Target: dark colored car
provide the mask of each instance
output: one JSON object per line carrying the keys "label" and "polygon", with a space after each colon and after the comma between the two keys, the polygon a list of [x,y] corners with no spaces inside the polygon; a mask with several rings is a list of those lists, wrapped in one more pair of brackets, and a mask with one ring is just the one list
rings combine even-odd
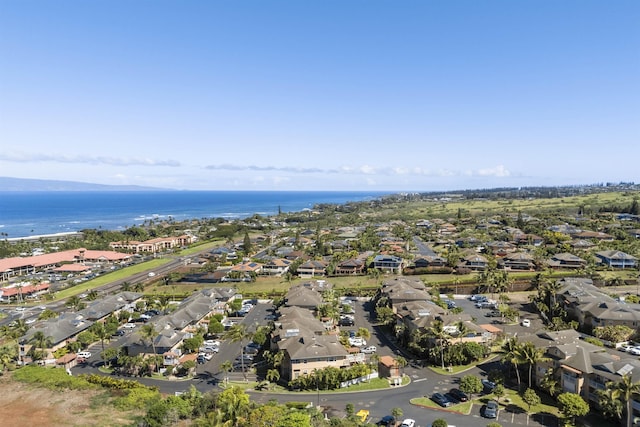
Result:
{"label": "dark colored car", "polygon": [[384,427],[394,426],[396,422],[396,418],[395,417],[391,415],[387,415],[382,418],[377,424],[379,426],[386,426]]}
{"label": "dark colored car", "polygon": [[339,326],[354,326],[355,323],[353,319],[347,318],[343,319],[342,318],[339,322]]}
{"label": "dark colored car", "polygon": [[488,312],[484,315],[487,317],[502,317],[502,315],[500,311],[496,310],[493,310]]}
{"label": "dark colored car", "polygon": [[485,405],[484,412],[484,417],[489,418],[497,418],[498,412],[498,404],[495,400],[491,400]]}
{"label": "dark colored car", "polygon": [[444,395],[440,393],[435,393],[431,396],[431,400],[443,407],[448,407],[452,405],[452,402]]}
{"label": "dark colored car", "polygon": [[449,391],[448,395],[453,399],[456,401],[460,402],[464,402],[468,401],[468,395],[460,390],[461,389],[454,388]]}
{"label": "dark colored car", "polygon": [[492,392],[496,385],[495,383],[490,381],[486,379],[482,379],[481,381],[483,386],[483,391],[487,393],[488,393]]}
{"label": "dark colored car", "polygon": [[123,330],[116,330],[114,334],[112,335],[117,336],[123,336],[127,333]]}

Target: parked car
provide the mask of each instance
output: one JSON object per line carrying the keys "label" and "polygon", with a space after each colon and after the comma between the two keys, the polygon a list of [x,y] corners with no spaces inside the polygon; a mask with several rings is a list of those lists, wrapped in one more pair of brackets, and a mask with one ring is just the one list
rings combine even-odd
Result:
{"label": "parked car", "polygon": [[358,347],[366,346],[367,342],[361,337],[350,337],[349,339],[349,343],[351,346]]}
{"label": "parked car", "polygon": [[126,329],[134,329],[136,327],[135,323],[125,323],[122,327]]}
{"label": "parked car", "polygon": [[637,355],[636,356],[640,355],[640,346],[636,346],[628,349],[627,352],[633,355]]}
{"label": "parked car", "polygon": [[439,393],[435,393],[431,396],[431,400],[443,407],[448,407],[452,405],[452,402],[443,394]]}
{"label": "parked car", "polygon": [[531,322],[530,319],[524,319],[521,321],[521,325],[524,327],[529,327],[531,326]]}
{"label": "parked car", "polygon": [[89,358],[92,356],[92,353],[88,351],[81,351],[76,354],[78,358],[88,359]]}
{"label": "parked car", "polygon": [[396,418],[394,416],[390,415],[386,415],[379,421],[377,423],[378,426],[388,427],[391,426],[395,426],[396,422]]}
{"label": "parked car", "polygon": [[477,294],[475,294],[470,297],[470,300],[476,302],[487,301],[488,298],[485,296]]}
{"label": "parked car", "polygon": [[486,379],[482,379],[481,381],[483,386],[484,391],[488,393],[492,392],[496,385],[495,383]]}
{"label": "parked car", "polygon": [[618,347],[618,350],[625,352],[628,352],[629,350],[629,349],[633,348],[633,345],[626,343],[622,344]]}
{"label": "parked car", "polygon": [[469,400],[468,395],[460,390],[461,389],[454,388],[449,391],[448,395],[452,397],[455,400],[459,402],[465,402]]}
{"label": "parked car", "polygon": [[123,336],[127,333],[124,330],[120,329],[118,329],[118,331],[117,329],[113,335],[116,336]]}
{"label": "parked car", "polygon": [[497,418],[498,414],[498,404],[495,400],[491,400],[485,405],[484,410],[484,417],[489,418]]}
{"label": "parked car", "polygon": [[484,315],[487,317],[502,317],[502,314],[497,310],[491,310]]}
{"label": "parked car", "polygon": [[347,318],[340,319],[339,324],[339,326],[354,326],[355,324],[354,320],[351,318],[345,317]]}
{"label": "parked car", "polygon": [[219,347],[221,343],[220,341],[216,340],[205,340],[203,343],[204,346],[208,346]]}
{"label": "parked car", "polygon": [[413,419],[408,418],[402,421],[401,427],[414,427],[415,425],[415,420]]}
{"label": "parked car", "polygon": [[363,348],[359,351],[362,353],[369,354],[373,354],[377,352],[377,347],[375,346],[368,346]]}

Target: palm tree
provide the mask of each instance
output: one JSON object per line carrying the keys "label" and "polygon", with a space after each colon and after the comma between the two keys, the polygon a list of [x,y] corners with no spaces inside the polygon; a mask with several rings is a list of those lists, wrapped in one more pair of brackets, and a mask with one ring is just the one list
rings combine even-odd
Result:
{"label": "palm tree", "polygon": [[401,372],[401,377],[404,375],[403,370],[404,368],[407,364],[408,363],[406,359],[402,356],[398,356],[395,360],[398,367],[400,368]]}
{"label": "palm tree", "polygon": [[518,348],[517,353],[519,359],[524,363],[528,364],[529,378],[529,388],[532,388],[532,374],[533,368],[536,364],[542,362],[550,360],[548,357],[544,356],[545,352],[545,348],[538,348],[531,342],[529,341],[524,343]]}
{"label": "palm tree", "polygon": [[34,360],[41,360],[45,358],[45,349],[51,347],[52,337],[45,335],[43,331],[36,331],[33,335],[29,341],[35,345],[32,349],[32,356]]}
{"label": "palm tree", "polygon": [[66,302],[65,305],[71,309],[72,311],[76,311],[82,308],[83,304],[81,299],[77,295],[73,295],[75,296],[71,296]]}
{"label": "palm tree", "polygon": [[464,321],[461,320],[455,323],[458,333],[458,335],[460,339],[460,343],[462,343],[463,338],[472,331],[467,325]]}
{"label": "palm tree", "polygon": [[131,284],[127,281],[126,281],[122,283],[121,287],[121,291],[125,292],[129,292],[131,289]]}
{"label": "palm tree", "polygon": [[616,387],[619,393],[621,400],[625,403],[626,407],[626,426],[631,427],[633,418],[632,401],[633,396],[640,393],[640,382],[635,382],[634,384],[631,374],[628,374],[623,376],[621,380],[617,383]]}
{"label": "palm tree", "polygon": [[361,327],[357,329],[356,335],[361,337],[366,340],[370,339],[371,333],[370,335],[370,331],[367,328]]}
{"label": "palm tree", "polygon": [[611,381],[606,384],[605,389],[600,389],[596,391],[598,398],[598,404],[600,408],[605,416],[621,420],[623,415],[625,402],[622,402],[620,396],[620,391],[617,386],[617,383]]}
{"label": "palm tree", "polygon": [[155,340],[158,335],[158,333],[155,328],[155,325],[151,323],[146,323],[148,324],[144,324],[140,330],[140,334],[144,340],[150,342],[153,350],[154,360],[157,355],[155,345]]}
{"label": "palm tree", "polygon": [[434,340],[435,344],[439,349],[441,357],[442,369],[445,370],[444,361],[444,349],[447,343],[450,336],[444,329],[444,324],[441,320],[436,320],[431,323],[431,325],[426,331],[427,335]]}
{"label": "palm tree", "polygon": [[508,338],[506,341],[505,340],[499,350],[499,353],[502,354],[502,362],[507,364],[511,364],[515,369],[519,390],[521,383],[520,374],[518,366],[522,361],[519,356],[519,351],[520,345],[518,342],[518,338],[516,336]]}
{"label": "palm tree", "polygon": [[241,346],[241,366],[243,374],[246,382],[247,379],[246,373],[244,367],[244,341],[250,339],[253,335],[253,333],[249,332],[245,324],[240,323],[232,326],[225,334],[225,338],[230,340],[232,342],[240,342]]}
{"label": "palm tree", "polygon": [[101,323],[97,322],[93,328],[93,331],[100,340],[101,342],[103,362],[104,363],[105,342],[110,336],[109,332],[106,327],[104,323]]}
{"label": "palm tree", "polygon": [[269,381],[269,382],[276,383],[278,382],[280,378],[280,374],[278,370],[276,369],[269,369],[266,374],[265,379]]}
{"label": "palm tree", "polygon": [[7,371],[17,356],[17,352],[15,346],[6,345],[1,347],[0,348],[0,365],[2,365],[2,372]]}
{"label": "palm tree", "polygon": [[224,379],[225,383],[228,382],[229,378],[228,379],[228,374],[233,368],[232,362],[230,360],[226,360],[220,365],[219,369],[225,373]]}

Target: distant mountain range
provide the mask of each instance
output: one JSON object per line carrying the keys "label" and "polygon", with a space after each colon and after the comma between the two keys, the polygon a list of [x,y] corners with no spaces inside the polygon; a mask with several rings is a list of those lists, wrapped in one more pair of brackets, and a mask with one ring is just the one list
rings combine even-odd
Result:
{"label": "distant mountain range", "polygon": [[67,181],[32,179],[28,179],[5,177],[0,177],[0,191],[154,191],[167,190],[161,188],[130,185],[107,185],[91,183]]}

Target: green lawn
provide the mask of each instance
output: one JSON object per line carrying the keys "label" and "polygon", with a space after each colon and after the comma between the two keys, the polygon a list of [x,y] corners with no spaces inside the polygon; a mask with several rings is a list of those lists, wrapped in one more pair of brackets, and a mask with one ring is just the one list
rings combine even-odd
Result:
{"label": "green lawn", "polygon": [[170,258],[158,258],[138,264],[120,269],[107,274],[101,275],[94,279],[88,281],[57,292],[54,295],[54,300],[64,299],[82,293],[118,280],[125,279],[134,275],[166,264],[172,261]]}
{"label": "green lawn", "polygon": [[[554,405],[555,401],[550,397],[543,393],[539,394],[542,401],[539,405],[532,406],[530,410],[519,394],[515,390],[505,389],[505,395],[498,402],[501,410],[505,410],[509,406],[512,412],[516,406],[518,411],[527,412],[531,415],[538,413],[552,414],[559,417],[561,415],[557,407]],[[452,406],[447,409],[455,411],[465,414],[471,413],[473,406],[477,405],[481,406],[485,404],[490,400],[497,400],[494,395],[486,395],[478,397],[472,398],[469,402],[461,403]],[[423,406],[431,408],[441,408],[441,406],[431,400],[428,396],[416,398],[410,400],[411,404]]]}

